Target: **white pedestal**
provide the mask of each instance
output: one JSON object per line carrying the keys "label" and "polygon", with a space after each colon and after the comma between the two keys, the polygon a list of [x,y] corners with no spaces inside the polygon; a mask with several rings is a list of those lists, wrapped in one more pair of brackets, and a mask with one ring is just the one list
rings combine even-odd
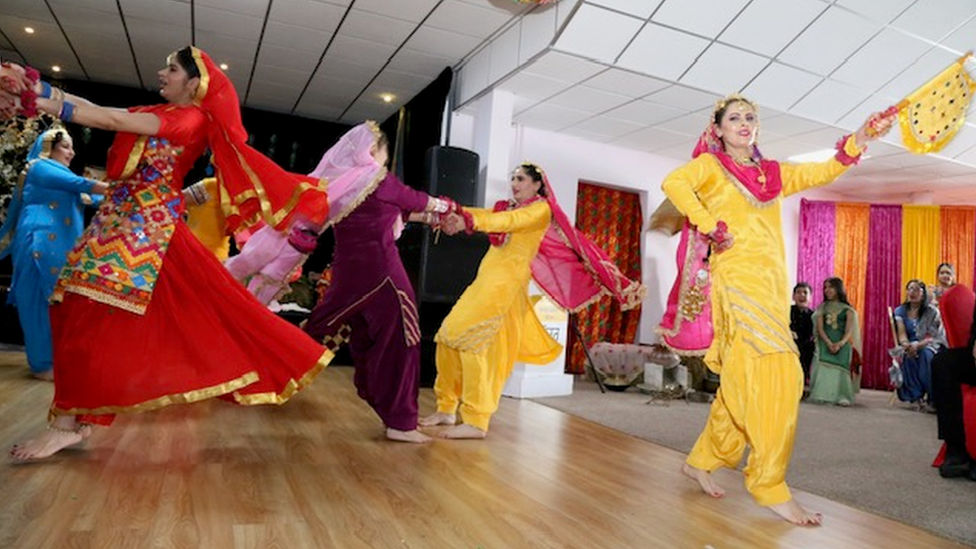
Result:
{"label": "white pedestal", "polygon": [[647,362],[644,365],[644,385],[651,390],[663,390],[667,381],[672,381],[684,389],[688,389],[688,369],[683,365],[676,365],[673,370],[666,370],[659,364]]}
{"label": "white pedestal", "polygon": [[532,295],[529,299],[538,299],[535,305],[535,311],[543,325],[554,339],[563,346],[563,350],[550,364],[540,365],[516,362],[511,375],[503,389],[502,395],[515,398],[530,398],[554,396],[563,396],[572,394],[574,376],[564,373],[565,355],[565,348],[567,341],[568,315],[556,306],[546,297]]}

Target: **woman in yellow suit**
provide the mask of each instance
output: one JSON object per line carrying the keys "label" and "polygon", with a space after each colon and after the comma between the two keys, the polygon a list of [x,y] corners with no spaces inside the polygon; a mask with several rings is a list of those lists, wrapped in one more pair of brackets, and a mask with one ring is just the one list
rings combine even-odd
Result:
{"label": "woman in yellow suit", "polygon": [[725,494],[709,474],[720,467],[736,468],[747,446],[751,449],[744,472],[746,487],[757,501],[793,524],[820,525],[821,514],[809,512],[794,501],[784,480],[792,450],[804,378],[789,328],[789,294],[780,210],[780,197],[831,182],[858,161],[866,143],[888,132],[896,115],[876,112],[856,133],[839,140],[835,157],[825,162],[793,165],[764,159],[755,144],[760,119],[754,103],[736,94],[718,102],[711,121],[693,153],[693,160],[669,174],[661,186],[667,196],[698,230],[711,239],[712,308],[715,336],[705,358],[708,368],[721,375],[721,384],[704,429],[686,461],[682,472],[697,481],[706,494],[718,498]]}
{"label": "woman in yellow suit", "polygon": [[[445,229],[449,234],[462,229],[489,233],[492,246],[481,262],[476,278],[459,299],[435,336],[437,372],[434,388],[437,399],[437,412],[420,420],[420,426],[451,425],[439,435],[444,438],[485,438],[492,414],[497,410],[502,390],[516,360],[536,364],[547,364],[559,355],[562,348],[543,327],[529,301],[528,286],[531,277],[558,306],[576,311],[603,295],[611,295],[623,303],[625,309],[639,304],[645,292],[643,286],[624,277],[604,253],[573,228],[557,204],[544,173],[535,164],[523,163],[514,170],[511,179],[513,199],[496,203],[494,210],[466,208],[445,220]],[[463,423],[456,425],[458,409]]]}

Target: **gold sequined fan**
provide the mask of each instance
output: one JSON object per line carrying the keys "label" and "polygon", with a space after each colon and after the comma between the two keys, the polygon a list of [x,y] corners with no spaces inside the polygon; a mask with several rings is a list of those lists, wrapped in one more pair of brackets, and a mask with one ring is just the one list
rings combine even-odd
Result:
{"label": "gold sequined fan", "polygon": [[911,152],[922,154],[939,151],[948,144],[962,126],[965,120],[966,111],[971,103],[976,84],[964,68],[965,63],[972,54],[969,53],[958,60],[933,79],[894,106],[898,111],[903,143]]}

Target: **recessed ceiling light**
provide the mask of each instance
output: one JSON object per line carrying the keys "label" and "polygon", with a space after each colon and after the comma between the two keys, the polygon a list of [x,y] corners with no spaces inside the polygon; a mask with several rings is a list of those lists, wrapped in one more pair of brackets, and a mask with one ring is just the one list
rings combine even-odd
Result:
{"label": "recessed ceiling light", "polygon": [[392,94],[383,94],[379,97],[386,103],[390,103],[393,101],[394,97]]}
{"label": "recessed ceiling light", "polygon": [[51,67],[51,70],[54,72],[59,72],[61,71],[61,67],[59,65],[55,65]]}
{"label": "recessed ceiling light", "polygon": [[229,69],[229,65],[225,63],[222,63],[219,65],[220,69],[225,71]]}
{"label": "recessed ceiling light", "polygon": [[35,29],[31,27],[25,27],[24,30],[27,34],[33,34],[35,31]]}

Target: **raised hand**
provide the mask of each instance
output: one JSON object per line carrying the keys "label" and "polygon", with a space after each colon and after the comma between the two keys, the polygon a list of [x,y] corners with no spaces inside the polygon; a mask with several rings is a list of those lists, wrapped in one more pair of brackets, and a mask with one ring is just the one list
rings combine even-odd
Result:
{"label": "raised hand", "polygon": [[878,139],[888,133],[892,128],[898,116],[898,111],[897,107],[891,107],[884,111],[871,114],[862,126],[858,130],[856,134],[856,139],[858,143],[864,143]]}

